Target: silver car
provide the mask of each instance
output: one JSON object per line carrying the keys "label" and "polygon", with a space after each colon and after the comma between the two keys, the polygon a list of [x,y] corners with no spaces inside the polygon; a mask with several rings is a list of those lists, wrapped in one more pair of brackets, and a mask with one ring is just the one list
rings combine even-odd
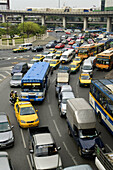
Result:
{"label": "silver car", "polygon": [[14,73],[12,77],[11,78],[10,83],[10,87],[20,87],[21,85],[21,80],[23,76],[23,73]]}
{"label": "silver car", "polygon": [[13,126],[11,126],[11,124],[9,120],[9,118],[7,114],[3,112],[0,112],[0,150],[2,148],[6,148],[14,145],[14,135],[12,127],[13,128]]}
{"label": "silver car", "polygon": [[8,153],[3,151],[4,152],[0,152],[0,170],[14,170],[13,166],[12,166],[10,157],[9,157]]}

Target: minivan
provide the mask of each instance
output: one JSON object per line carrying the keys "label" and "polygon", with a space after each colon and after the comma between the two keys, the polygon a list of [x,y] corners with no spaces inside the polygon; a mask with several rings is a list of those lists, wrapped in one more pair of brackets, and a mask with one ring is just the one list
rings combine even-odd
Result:
{"label": "minivan", "polygon": [[25,74],[28,70],[28,64],[26,62],[22,62],[20,63],[19,63],[12,67],[11,75],[12,77],[14,73],[21,73]]}
{"label": "minivan", "polygon": [[22,44],[18,47],[24,47],[28,49],[26,50],[31,50],[33,46],[32,47],[32,43],[26,43]]}
{"label": "minivan", "polygon": [[92,78],[93,74],[93,65],[90,59],[85,59],[83,63],[83,66],[81,67],[81,71],[85,73],[89,73]]}
{"label": "minivan", "polygon": [[70,49],[66,51],[62,54],[62,55],[60,59],[61,63],[67,63],[71,61],[75,54],[74,49]]}

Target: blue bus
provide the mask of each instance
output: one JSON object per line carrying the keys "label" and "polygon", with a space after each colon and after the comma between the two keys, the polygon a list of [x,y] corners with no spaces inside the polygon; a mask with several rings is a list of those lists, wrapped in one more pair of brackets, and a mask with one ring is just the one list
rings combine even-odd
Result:
{"label": "blue bus", "polygon": [[24,101],[43,101],[45,97],[47,89],[49,85],[50,79],[49,80],[50,67],[49,63],[43,62],[37,62],[33,64],[33,65],[24,76],[21,81],[21,89],[22,87],[21,94],[21,100]]}
{"label": "blue bus", "polygon": [[110,39],[104,38],[97,43],[104,43],[104,50],[106,50],[110,48],[110,44],[113,40],[113,39]]}
{"label": "blue bus", "polygon": [[89,98],[89,102],[90,104],[93,108],[94,109],[96,114],[97,114],[97,118],[99,122],[105,124],[105,126],[109,129],[112,134],[113,134],[113,79],[101,79],[97,80],[92,80],[90,87]]}

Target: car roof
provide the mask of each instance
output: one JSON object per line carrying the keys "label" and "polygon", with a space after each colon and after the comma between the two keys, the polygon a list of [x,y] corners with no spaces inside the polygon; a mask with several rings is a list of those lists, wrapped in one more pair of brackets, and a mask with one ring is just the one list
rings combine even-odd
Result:
{"label": "car roof", "polygon": [[72,91],[72,89],[71,85],[63,85],[61,88],[61,92],[64,91]]}
{"label": "car roof", "polygon": [[21,72],[17,73],[14,73],[13,76],[16,75],[23,75],[23,73],[19,73]]}
{"label": "car roof", "polygon": [[8,153],[6,152],[0,152],[0,169],[3,170],[11,170],[11,169],[9,165],[8,157]]}
{"label": "car roof", "polygon": [[54,143],[52,136],[50,133],[44,133],[40,134],[36,134],[34,135],[34,139],[38,146],[39,145],[50,144]]}
{"label": "car roof", "polygon": [[62,99],[66,99],[75,98],[75,97],[73,92],[62,92]]}
{"label": "car roof", "polygon": [[0,112],[0,122],[8,122],[7,116],[6,113],[2,112]]}
{"label": "car roof", "polygon": [[25,62],[20,62],[22,63],[18,63],[15,65],[23,65],[28,63]]}

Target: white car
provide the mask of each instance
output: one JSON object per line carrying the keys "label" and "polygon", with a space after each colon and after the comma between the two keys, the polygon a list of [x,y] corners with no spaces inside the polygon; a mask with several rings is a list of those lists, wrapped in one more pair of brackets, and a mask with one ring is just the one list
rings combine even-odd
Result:
{"label": "white car", "polygon": [[10,83],[10,87],[20,87],[21,85],[21,80],[23,76],[23,73],[14,73],[12,77],[11,78]]}

